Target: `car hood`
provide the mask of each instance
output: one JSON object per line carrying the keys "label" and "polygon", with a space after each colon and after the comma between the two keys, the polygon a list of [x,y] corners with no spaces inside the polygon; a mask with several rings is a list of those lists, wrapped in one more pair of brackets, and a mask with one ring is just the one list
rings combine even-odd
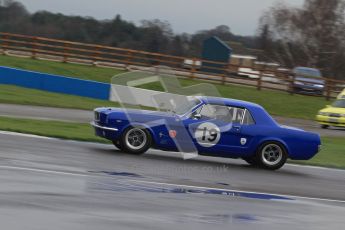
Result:
{"label": "car hood", "polygon": [[341,114],[345,114],[345,108],[329,107],[327,108],[323,108],[325,109],[320,110],[320,112],[331,113]]}

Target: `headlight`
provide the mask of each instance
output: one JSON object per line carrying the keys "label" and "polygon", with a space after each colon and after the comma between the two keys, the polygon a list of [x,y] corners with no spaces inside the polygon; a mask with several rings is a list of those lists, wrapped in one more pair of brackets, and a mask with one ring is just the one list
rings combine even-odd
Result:
{"label": "headlight", "polygon": [[325,116],[329,116],[329,113],[325,112],[319,112],[318,115]]}
{"label": "headlight", "polygon": [[319,84],[315,84],[314,86],[320,88],[324,88],[324,85]]}

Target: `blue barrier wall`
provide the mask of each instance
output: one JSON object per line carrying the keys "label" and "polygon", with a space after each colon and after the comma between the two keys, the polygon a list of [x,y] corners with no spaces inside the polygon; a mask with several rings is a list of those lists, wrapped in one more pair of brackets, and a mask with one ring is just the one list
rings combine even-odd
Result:
{"label": "blue barrier wall", "polygon": [[98,99],[107,100],[109,99],[110,91],[110,84],[92,81],[60,76],[56,75],[45,74],[36,72],[28,71],[5,67],[0,67],[0,84],[9,84],[23,87],[30,88],[52,92],[59,93],[68,94]]}

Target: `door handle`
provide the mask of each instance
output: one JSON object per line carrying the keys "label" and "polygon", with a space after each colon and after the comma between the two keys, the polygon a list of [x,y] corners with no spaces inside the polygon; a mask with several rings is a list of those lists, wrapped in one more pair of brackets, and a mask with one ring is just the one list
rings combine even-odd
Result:
{"label": "door handle", "polygon": [[236,132],[240,132],[241,128],[240,126],[233,126],[233,130]]}

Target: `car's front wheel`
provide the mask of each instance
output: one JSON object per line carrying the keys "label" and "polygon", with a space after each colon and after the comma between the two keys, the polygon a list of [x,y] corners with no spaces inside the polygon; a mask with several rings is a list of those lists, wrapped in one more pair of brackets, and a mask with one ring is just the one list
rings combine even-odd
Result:
{"label": "car's front wheel", "polygon": [[276,170],[280,168],[286,163],[287,159],[287,153],[285,149],[280,143],[276,142],[267,142],[260,146],[258,150],[257,155],[256,157],[261,166],[266,169],[272,170]]}
{"label": "car's front wheel", "polygon": [[321,125],[321,128],[324,129],[328,129],[329,127],[329,125]]}
{"label": "car's front wheel", "polygon": [[126,129],[123,134],[120,140],[120,144],[121,150],[125,151],[132,154],[142,154],[146,152],[151,146],[152,140],[150,133],[145,129],[140,127],[131,127],[127,129]]}

